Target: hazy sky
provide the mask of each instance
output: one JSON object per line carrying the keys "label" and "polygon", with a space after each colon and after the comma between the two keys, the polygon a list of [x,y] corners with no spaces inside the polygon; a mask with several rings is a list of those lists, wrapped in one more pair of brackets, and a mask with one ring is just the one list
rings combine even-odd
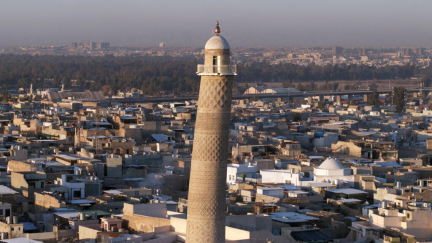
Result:
{"label": "hazy sky", "polygon": [[221,0],[215,1],[199,0],[18,0],[0,0],[0,48],[35,45],[64,45],[72,42],[109,41],[112,46],[122,45],[127,46],[154,46],[163,41],[169,46],[184,47],[203,47],[207,39],[212,36],[211,31],[218,17],[224,34],[232,47],[297,47],[326,46],[363,47],[432,46],[432,0],[426,0],[251,0]]}

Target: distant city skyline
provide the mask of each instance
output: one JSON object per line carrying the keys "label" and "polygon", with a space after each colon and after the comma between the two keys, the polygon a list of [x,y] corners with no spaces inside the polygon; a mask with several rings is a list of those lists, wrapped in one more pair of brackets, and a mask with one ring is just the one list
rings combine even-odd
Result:
{"label": "distant city skyline", "polygon": [[432,47],[432,16],[428,13],[432,6],[432,1],[422,0],[414,1],[392,0],[373,1],[369,0],[359,1],[329,0],[289,1],[263,1],[250,0],[229,1],[221,0],[216,3],[195,0],[173,1],[162,0],[154,1],[122,1],[102,0],[86,1],[82,0],[66,1],[42,0],[36,1],[24,0],[20,1],[2,0],[0,6],[0,48],[12,48],[21,46],[44,45],[68,45],[74,42],[110,42],[111,46],[127,46],[131,47],[158,46],[160,42],[164,42],[165,46],[182,47],[202,47],[211,34],[211,30],[218,17],[224,35],[233,47],[323,47],[340,46],[345,48],[354,47]]}

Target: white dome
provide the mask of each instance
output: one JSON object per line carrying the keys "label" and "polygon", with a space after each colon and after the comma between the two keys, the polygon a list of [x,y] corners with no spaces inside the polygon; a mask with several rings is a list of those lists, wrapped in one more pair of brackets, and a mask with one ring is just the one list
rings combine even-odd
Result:
{"label": "white dome", "polygon": [[223,37],[219,35],[218,35],[211,37],[207,42],[204,49],[225,49],[229,50],[230,48],[230,47],[226,39]]}
{"label": "white dome", "polygon": [[343,166],[337,159],[328,157],[318,168],[320,169],[331,170],[335,170],[343,169],[347,168]]}

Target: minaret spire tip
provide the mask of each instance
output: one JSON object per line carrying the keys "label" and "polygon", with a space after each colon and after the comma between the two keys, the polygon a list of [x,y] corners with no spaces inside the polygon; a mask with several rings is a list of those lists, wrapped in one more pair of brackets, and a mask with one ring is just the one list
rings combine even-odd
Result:
{"label": "minaret spire tip", "polygon": [[215,35],[217,36],[221,33],[221,29],[220,29],[218,20],[217,19],[216,28],[214,30]]}

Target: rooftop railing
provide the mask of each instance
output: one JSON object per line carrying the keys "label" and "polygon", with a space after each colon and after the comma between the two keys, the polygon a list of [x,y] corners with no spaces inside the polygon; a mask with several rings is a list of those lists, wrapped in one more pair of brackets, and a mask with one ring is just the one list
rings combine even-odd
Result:
{"label": "rooftop railing", "polygon": [[200,75],[237,75],[237,65],[207,65],[200,64],[197,68],[197,74]]}

